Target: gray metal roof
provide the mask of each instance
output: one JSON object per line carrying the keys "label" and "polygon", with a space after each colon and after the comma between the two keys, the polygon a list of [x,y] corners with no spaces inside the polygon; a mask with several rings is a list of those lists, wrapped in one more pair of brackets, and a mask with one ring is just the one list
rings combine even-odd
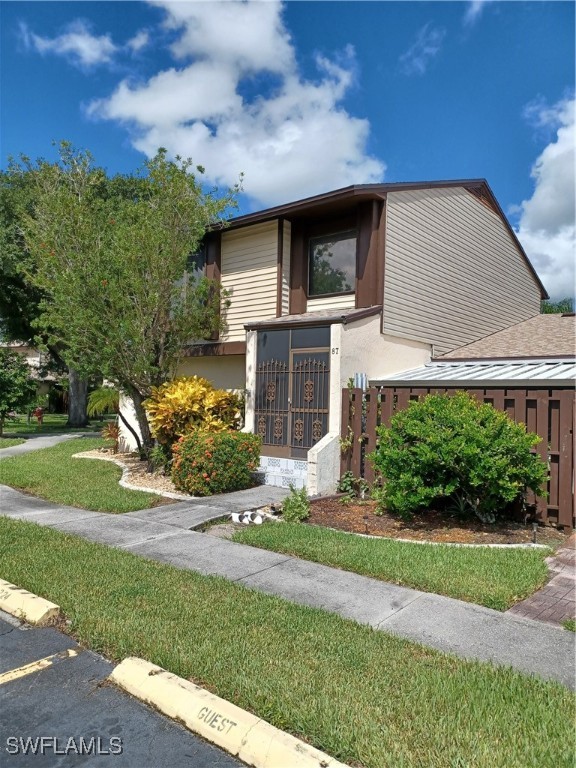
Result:
{"label": "gray metal roof", "polygon": [[461,382],[472,383],[478,386],[482,386],[509,382],[511,386],[538,386],[545,381],[554,386],[574,386],[576,379],[576,360],[557,359],[553,360],[507,360],[472,362],[433,362],[422,367],[401,372],[370,383],[379,385],[386,384],[397,385],[404,383],[414,386],[429,386],[437,383],[446,385],[457,384]]}

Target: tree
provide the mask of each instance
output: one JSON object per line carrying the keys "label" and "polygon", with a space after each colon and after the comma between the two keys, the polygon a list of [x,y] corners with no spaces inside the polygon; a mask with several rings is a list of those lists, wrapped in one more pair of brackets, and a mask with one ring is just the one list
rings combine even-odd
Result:
{"label": "tree", "polygon": [[541,302],[541,313],[549,314],[558,313],[574,313],[574,303],[572,298],[567,297],[557,301],[545,300]]}
{"label": "tree", "polygon": [[[30,173],[2,173],[0,175],[0,330],[5,338],[12,341],[20,341],[32,344],[37,343],[38,331],[37,324],[40,313],[40,302],[49,298],[46,293],[24,277],[25,272],[34,271],[34,265],[26,248],[22,232],[22,214],[34,215],[34,179]],[[80,379],[74,370],[69,370],[69,391],[68,424],[72,426],[84,426],[87,422],[87,382]],[[61,345],[47,344],[46,334],[40,334],[39,343],[48,349],[51,370],[63,375],[67,368],[61,353]]]}
{"label": "tree", "polygon": [[10,412],[26,409],[34,400],[36,396],[36,382],[31,378],[29,368],[25,359],[18,353],[6,348],[0,348],[0,437],[3,433],[4,423]]}
{"label": "tree", "polygon": [[145,165],[138,176],[108,178],[102,170],[95,167],[89,153],[74,150],[68,143],[61,143],[59,163],[38,162],[35,166],[25,160],[10,172],[32,173],[35,185],[35,214],[23,216],[25,241],[35,267],[27,278],[48,297],[40,302],[40,324],[52,341],[65,344],[63,355],[69,365],[85,376],[98,371],[132,399],[145,450],[151,447],[152,439],[143,403],[153,389],[173,377],[187,342],[207,337],[223,327],[220,286],[213,281],[192,276],[185,271],[189,255],[196,250],[208,227],[220,219],[235,201],[236,187],[219,197],[216,192],[204,192],[196,176],[204,171],[199,166],[194,170],[190,160],[169,161],[163,148]]}

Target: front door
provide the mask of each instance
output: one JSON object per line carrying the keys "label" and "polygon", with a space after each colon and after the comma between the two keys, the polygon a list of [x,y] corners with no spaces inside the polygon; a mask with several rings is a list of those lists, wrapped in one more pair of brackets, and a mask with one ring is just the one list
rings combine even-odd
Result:
{"label": "front door", "polygon": [[308,450],[328,432],[329,405],[329,360],[330,326],[288,329],[258,332],[255,407],[256,431],[263,439],[263,455],[305,458]]}

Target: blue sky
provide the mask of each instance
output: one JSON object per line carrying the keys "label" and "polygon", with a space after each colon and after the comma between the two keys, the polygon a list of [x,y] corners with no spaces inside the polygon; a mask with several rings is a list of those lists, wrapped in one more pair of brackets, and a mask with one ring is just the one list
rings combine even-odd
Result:
{"label": "blue sky", "polygon": [[91,152],[110,173],[134,171],[159,145],[205,166],[209,184],[231,185],[244,173],[243,213],[355,183],[486,177],[553,298],[574,293],[574,4],[570,2],[357,2],[164,2],[0,2],[2,111],[0,119],[2,168],[10,154],[53,158],[52,140],[67,139]]}

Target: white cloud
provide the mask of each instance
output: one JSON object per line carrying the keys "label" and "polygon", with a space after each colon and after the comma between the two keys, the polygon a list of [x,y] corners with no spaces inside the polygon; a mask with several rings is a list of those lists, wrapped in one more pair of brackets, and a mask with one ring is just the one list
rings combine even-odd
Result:
{"label": "white cloud", "polygon": [[[210,181],[222,185],[233,185],[244,172],[244,191],[259,204],[272,205],[350,184],[382,181],[385,165],[365,152],[369,133],[369,121],[351,116],[341,103],[354,81],[354,49],[348,48],[337,61],[321,55],[316,56],[317,77],[314,81],[303,79],[297,67],[294,49],[282,20],[280,2],[171,3],[153,1],[167,12],[164,26],[180,33],[170,49],[182,66],[161,71],[142,84],[123,80],[109,97],[92,103],[87,110],[92,116],[119,121],[131,127],[134,146],[150,157],[162,145],[173,155],[189,156],[205,167]],[[268,83],[253,97],[246,96],[254,82]]]}
{"label": "white cloud", "polygon": [[473,26],[478,21],[484,10],[487,3],[491,0],[470,0],[467,7],[463,20],[464,26]]}
{"label": "white cloud", "polygon": [[70,60],[74,64],[83,68],[90,68],[102,64],[110,63],[117,49],[109,35],[94,36],[85,21],[77,20],[68,25],[64,33],[54,38],[43,37],[35,34],[24,23],[20,27],[21,37],[27,47],[35,50],[43,55],[50,54],[62,56]]}
{"label": "white cloud", "polygon": [[135,53],[138,52],[148,45],[150,38],[149,34],[147,30],[139,30],[132,38],[127,41],[126,46],[130,50]]}
{"label": "white cloud", "polygon": [[415,41],[408,50],[399,57],[399,59],[403,72],[408,75],[423,75],[426,71],[431,61],[439,54],[446,32],[445,28],[435,27],[428,23],[419,30]]}
{"label": "white cloud", "polygon": [[555,135],[537,159],[530,173],[535,182],[535,188],[531,198],[522,202],[517,234],[535,268],[552,298],[558,299],[575,293],[576,224],[575,219],[575,99],[563,99],[552,107],[542,103],[529,105],[525,113],[540,127],[554,128]]}

